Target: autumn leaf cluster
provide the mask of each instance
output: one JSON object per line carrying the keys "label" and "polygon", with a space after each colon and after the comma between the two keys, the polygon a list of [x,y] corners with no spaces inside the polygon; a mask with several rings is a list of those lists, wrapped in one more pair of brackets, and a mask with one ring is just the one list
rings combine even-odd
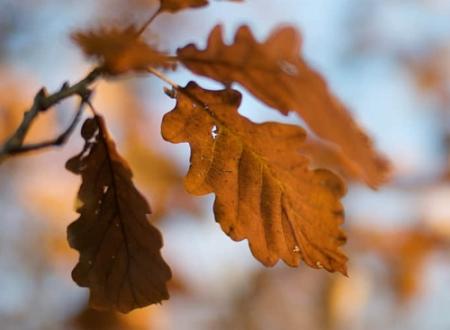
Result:
{"label": "autumn leaf cluster", "polygon": [[[72,38],[85,54],[96,62],[94,74],[86,84],[98,78],[137,72],[158,76],[168,84],[167,94],[176,99],[175,108],[164,116],[161,128],[162,138],[172,143],[188,143],[191,149],[190,168],[184,180],[185,190],[194,195],[215,194],[214,216],[224,232],[234,241],[247,240],[253,256],[266,266],[274,266],[280,259],[290,266],[297,267],[302,261],[311,267],[347,274],[347,258],[341,249],[347,237],[340,227],[345,218],[341,199],[346,193],[345,179],[362,181],[374,189],[387,180],[389,167],[387,162],[375,149],[371,140],[352,117],[350,113],[329,89],[321,75],[307,64],[301,53],[301,37],[295,28],[288,26],[277,28],[263,41],[258,41],[248,26],[239,26],[231,43],[224,43],[222,27],[218,25],[211,30],[204,50],[193,44],[182,46],[172,55],[145,41],[144,33],[161,12],[175,13],[184,9],[205,7],[209,0],[161,0],[159,8],[142,27],[128,26],[124,28],[105,26],[90,30],[73,32]],[[119,153],[106,127],[106,122],[93,105],[88,94],[83,94],[82,102],[92,110],[93,116],[85,121],[81,130],[84,146],[80,153],[67,161],[66,169],[82,177],[77,209],[79,216],[68,228],[69,246],[79,251],[80,258],[71,275],[77,284],[90,289],[92,307],[111,308],[124,312],[168,299],[167,281],[171,278],[171,270],[161,256],[162,235],[151,222],[151,208],[132,180],[132,172],[127,162]],[[303,119],[308,128],[274,122],[256,123],[238,113],[242,97],[237,84],[272,109],[284,115],[294,113]],[[183,87],[170,80],[165,74],[181,65],[195,74],[223,83],[223,89],[209,91],[192,81]]]}

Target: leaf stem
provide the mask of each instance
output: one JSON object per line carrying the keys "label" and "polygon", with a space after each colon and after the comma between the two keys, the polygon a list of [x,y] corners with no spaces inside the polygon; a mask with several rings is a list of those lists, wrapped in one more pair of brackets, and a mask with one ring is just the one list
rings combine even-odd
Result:
{"label": "leaf stem", "polygon": [[149,18],[136,33],[136,37],[139,37],[148,27],[161,12],[161,8],[160,8],[152,14]]}
{"label": "leaf stem", "polygon": [[[175,82],[158,70],[157,70],[153,68],[149,67],[147,72],[150,72],[163,81],[164,81],[170,85],[178,92],[183,94],[189,98],[193,102],[205,111],[212,117],[219,121],[220,121],[214,113],[210,110],[208,105],[204,103],[204,102],[194,95],[193,95],[186,90],[180,86]],[[167,94],[171,97],[174,97],[169,94]]]}
{"label": "leaf stem", "polygon": [[177,90],[180,90],[181,88],[179,85],[164,74],[158,70],[151,67],[150,66],[147,70],[154,75],[163,81],[167,83]]}

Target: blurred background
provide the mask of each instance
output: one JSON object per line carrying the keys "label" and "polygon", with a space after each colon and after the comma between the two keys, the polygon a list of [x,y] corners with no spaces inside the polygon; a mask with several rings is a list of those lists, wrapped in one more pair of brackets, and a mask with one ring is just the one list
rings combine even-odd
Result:
{"label": "blurred background", "polygon": [[[280,264],[267,270],[254,260],[245,241],[237,243],[230,240],[215,222],[211,210],[213,197],[192,198],[183,191],[182,178],[188,167],[188,145],[170,145],[159,136],[161,117],[175,105],[162,91],[164,84],[152,77],[132,75],[96,83],[93,104],[104,115],[121,152],[128,159],[135,174],[135,183],[149,200],[155,214],[151,217],[164,236],[163,254],[173,270],[169,301],[124,315],[87,309],[88,289],[77,287],[69,275],[79,256],[66,242],[66,226],[78,216],[73,210],[80,179],[64,169],[64,162],[83,147],[78,128],[65,147],[8,160],[0,168],[0,328],[5,330],[190,329],[241,329],[245,330],[300,329],[450,329],[450,183],[450,0],[247,0],[242,3],[215,1],[207,8],[160,15],[144,36],[151,42],[169,53],[191,41],[203,46],[210,30],[217,23],[223,23],[229,41],[238,25],[248,24],[262,41],[274,27],[284,23],[296,26],[303,35],[303,53],[309,63],[323,74],[333,91],[342,99],[393,165],[393,181],[376,191],[352,181],[345,199],[348,242],[344,248],[350,259],[348,278],[301,266],[296,269]],[[0,138],[3,142],[17,126],[36,92],[43,86],[54,92],[65,81],[76,82],[93,67],[69,39],[72,31],[111,25],[141,24],[158,7],[153,0],[0,0]],[[68,123],[75,112],[75,102],[69,99],[42,116],[34,127],[29,142],[56,136]],[[246,94],[240,112],[256,121],[275,120],[302,124],[296,116],[283,117]],[[219,84],[190,75],[181,68],[168,76],[182,85],[194,78],[205,88],[217,88]]]}

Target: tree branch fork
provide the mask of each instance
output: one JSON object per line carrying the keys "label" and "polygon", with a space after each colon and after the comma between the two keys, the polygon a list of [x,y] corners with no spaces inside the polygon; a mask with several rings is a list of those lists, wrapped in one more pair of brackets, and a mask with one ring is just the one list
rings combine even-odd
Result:
{"label": "tree branch fork", "polygon": [[[32,105],[29,110],[24,113],[23,120],[15,131],[0,148],[0,164],[6,159],[11,156],[45,148],[53,146],[59,146],[64,144],[75,128],[80,119],[85,104],[90,105],[90,97],[92,93],[90,86],[99,78],[104,74],[104,69],[100,66],[93,70],[84,78],[71,86],[66,81],[58,91],[49,95],[44,87],[35,96]],[[34,121],[40,113],[46,111],[61,101],[72,96],[79,96],[81,99],[78,109],[69,126],[56,138],[38,143],[24,145],[24,141]],[[135,37],[138,38],[149,26],[161,12],[161,7],[155,12],[154,12],[138,31]]]}
{"label": "tree branch fork", "polygon": [[[97,68],[92,71],[84,78],[71,86],[66,81],[59,90],[49,95],[44,87],[35,96],[32,104],[29,110],[25,113],[22,121],[15,131],[0,148],[0,163],[10,156],[19,154],[52,146],[58,146],[64,144],[76,126],[81,117],[83,110],[84,104],[89,101],[91,93],[90,87],[102,74],[102,68]],[[63,100],[73,96],[79,96],[81,99],[78,109],[69,126],[56,138],[38,143],[24,145],[24,141],[34,121],[39,115]]]}

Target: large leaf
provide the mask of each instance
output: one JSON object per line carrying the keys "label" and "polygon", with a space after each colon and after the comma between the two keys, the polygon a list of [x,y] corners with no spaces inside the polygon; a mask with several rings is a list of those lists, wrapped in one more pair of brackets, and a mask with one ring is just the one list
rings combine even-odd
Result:
{"label": "large leaf", "polygon": [[259,43],[254,37],[248,27],[244,26],[239,28],[231,45],[225,44],[222,37],[222,30],[221,26],[216,26],[210,35],[206,49],[201,50],[192,44],[178,50],[178,56],[181,62],[189,69],[197,74],[209,77],[228,85],[236,82],[242,85],[263,102],[285,114],[291,111],[298,113],[306,122],[313,131],[321,137],[338,145],[357,169],[358,177],[373,187],[380,185],[386,178],[388,167],[387,162],[374,149],[370,139],[355,122],[347,110],[330,92],[325,82],[319,74],[309,67],[300,54],[300,37],[295,29],[291,27],[283,27],[273,32],[265,42]]}
{"label": "large leaf", "polygon": [[68,239],[71,247],[80,251],[80,259],[72,273],[73,278],[78,285],[91,288],[90,304],[99,309],[115,308],[122,312],[160,302],[168,297],[166,282],[171,278],[171,271],[161,256],[162,238],[158,230],[149,223],[147,217],[150,212],[149,205],[132,183],[132,173],[124,159],[117,153],[115,145],[109,136],[102,118],[96,115],[94,118],[87,119],[82,128],[82,135],[86,142],[82,152],[68,161],[66,165],[67,169],[82,176],[82,183],[78,196],[80,205],[77,210],[79,218],[68,227]]}
{"label": "large leaf", "polygon": [[343,209],[339,199],[345,193],[345,186],[339,178],[327,170],[309,170],[307,158],[297,152],[305,138],[304,130],[296,126],[271,122],[256,124],[238,114],[237,109],[241,101],[241,93],[230,89],[218,91],[204,90],[192,82],[178,91],[176,108],[164,116],[161,135],[167,140],[174,143],[189,142],[191,149],[191,165],[185,181],[185,187],[190,193],[200,195],[215,192],[214,213],[223,230],[234,240],[248,239],[251,250],[255,257],[267,266],[272,266],[280,259],[292,266],[297,266],[301,259],[314,268],[324,268],[330,271],[346,272],[346,259],[338,247],[345,241],[345,236],[339,227],[343,220]]}

